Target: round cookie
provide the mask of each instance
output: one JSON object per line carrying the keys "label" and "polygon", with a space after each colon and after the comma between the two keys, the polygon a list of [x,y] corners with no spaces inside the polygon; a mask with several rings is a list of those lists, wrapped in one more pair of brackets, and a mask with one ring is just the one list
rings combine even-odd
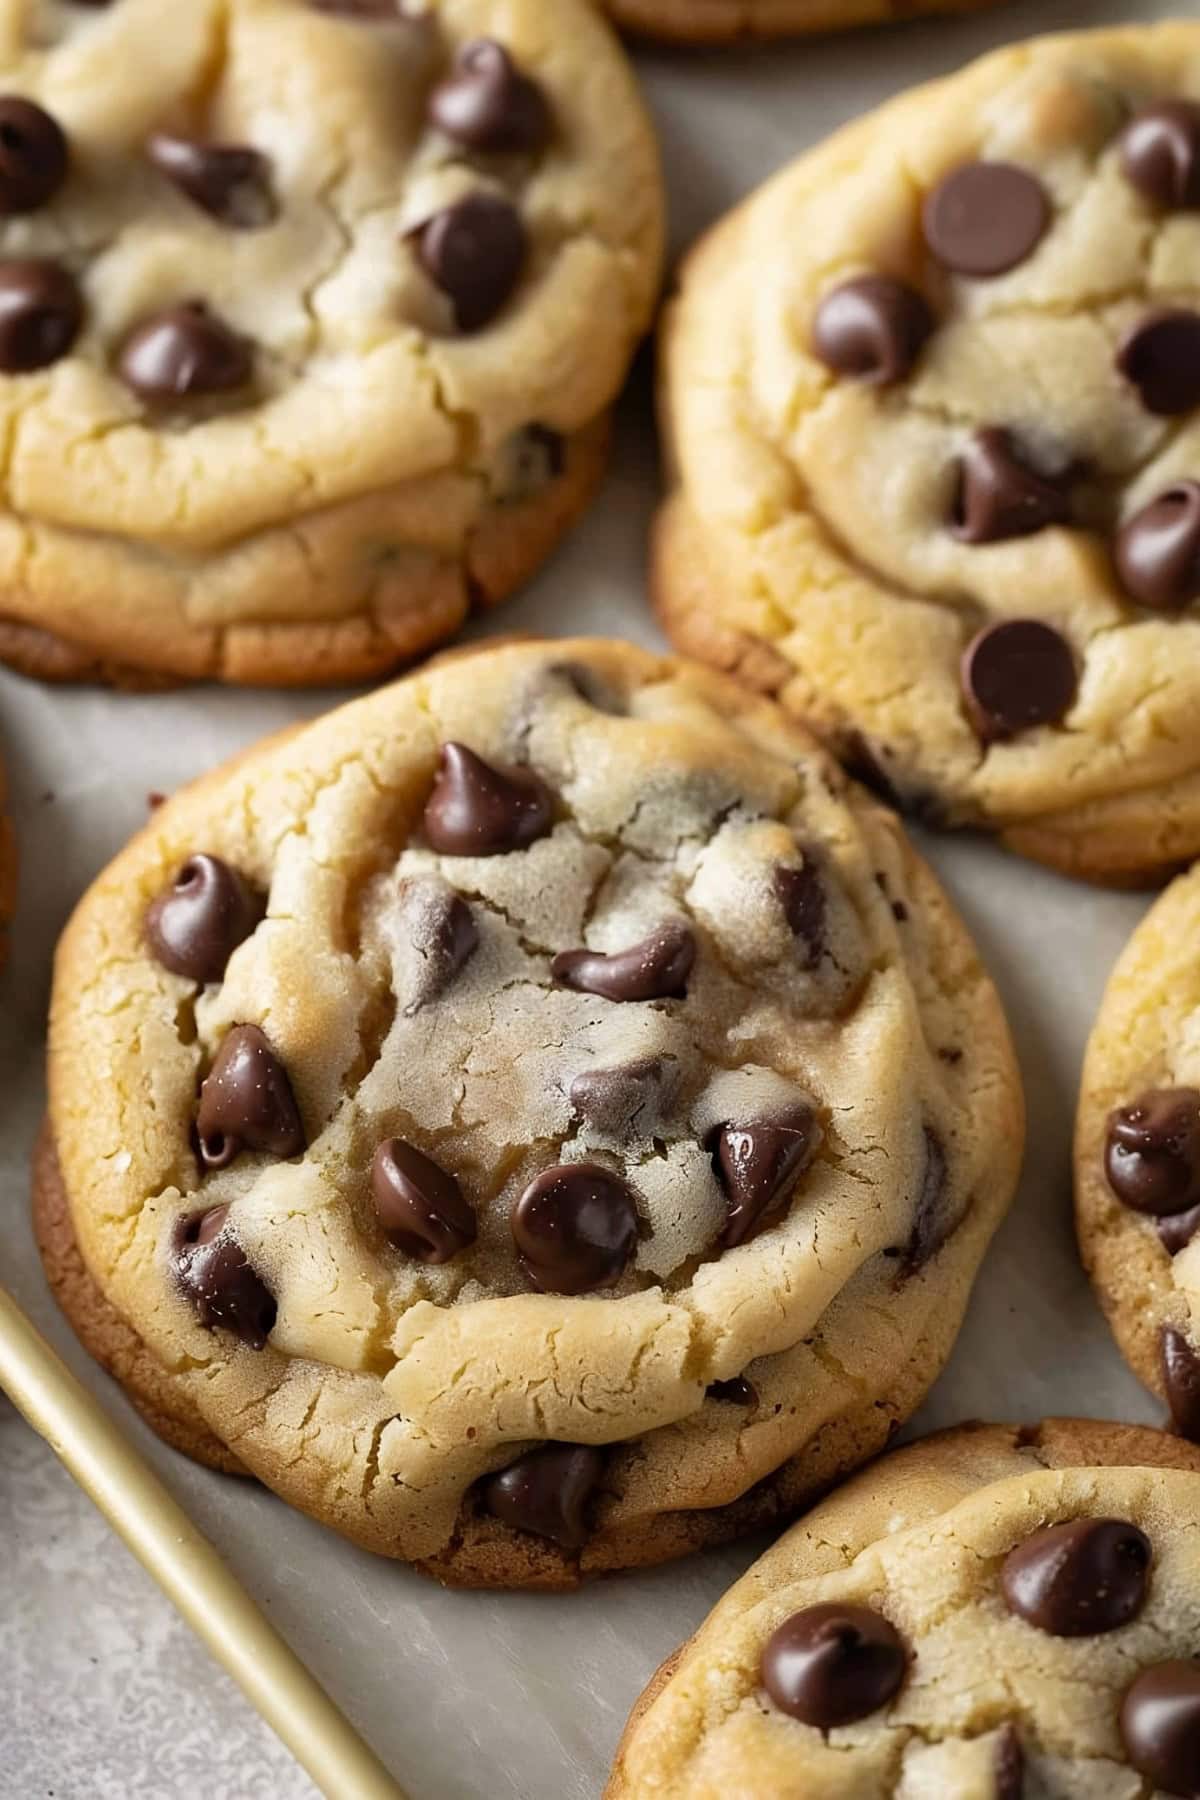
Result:
{"label": "round cookie", "polygon": [[925,13],[966,13],[993,4],[995,0],[601,0],[601,5],[621,28],[669,41],[697,44],[745,39],[762,39],[835,31],[862,25],[904,21]]}
{"label": "round cookie", "polygon": [[29,674],[142,687],[205,676],[235,682],[324,683],[382,672],[451,636],[472,607],[498,601],[532,574],[582,508],[604,469],[610,409],[656,299],[664,202],[655,141],[624,54],[584,0],[421,0],[192,0],[164,33],[157,0],[30,0],[0,33],[0,415],[7,447],[0,490],[0,657]]}
{"label": "round cookie", "polygon": [[1111,976],[1089,1044],[1084,1067],[1075,1146],[1076,1220],[1082,1256],[1124,1355],[1144,1382],[1166,1399],[1177,1430],[1200,1443],[1200,1051],[1197,1044],[1200,992],[1192,951],[1200,921],[1200,868],[1199,864],[1165,890],[1134,933]]}
{"label": "round cookie", "polygon": [[[256,749],[164,804],[82,901],[57,954],[50,1047],[51,1129],[79,1249],[100,1295],[211,1435],[279,1493],[363,1544],[460,1583],[563,1586],[606,1570],[660,1560],[781,1516],[882,1446],[946,1361],[982,1253],[1012,1194],[1023,1136],[1020,1087],[998,999],[959,921],[897,824],[776,708],[713,674],[613,642],[507,644],[457,656]],[[129,1356],[117,1376],[136,1389],[140,1371]],[[72,1318],[84,1302],[55,1284]]]}
{"label": "round cookie", "polygon": [[1026,1800],[1052,1795],[1134,1800],[1150,1792],[1194,1796],[1200,1771],[1200,1452],[1152,1429],[1053,1419],[1038,1427],[966,1426],[894,1453],[837,1492],[792,1529],[730,1590],[692,1640],[662,1667],[635,1708],[619,1749],[605,1800],[653,1794],[665,1800],[921,1800]]}
{"label": "round cookie", "polygon": [[662,408],[673,486],[657,523],[653,576],[660,612],[677,645],[775,696],[895,802],[943,825],[986,827],[1019,852],[1088,879],[1130,885],[1166,875],[1200,848],[1200,375],[1200,22],[1184,21],[1034,40],[997,52],[858,121],[784,170],[714,229],[692,254],[664,323]]}

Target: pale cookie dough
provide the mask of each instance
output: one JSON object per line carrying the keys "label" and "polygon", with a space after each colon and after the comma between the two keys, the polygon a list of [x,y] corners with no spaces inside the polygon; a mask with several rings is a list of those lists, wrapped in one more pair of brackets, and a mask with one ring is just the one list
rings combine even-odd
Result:
{"label": "pale cookie dough", "polygon": [[1083,1074],[1075,1153],[1077,1227],[1082,1254],[1122,1351],[1141,1378],[1167,1401],[1177,1429],[1200,1443],[1200,981],[1195,952],[1200,923],[1200,869],[1199,865],[1168,888],[1135,932],[1112,974],[1088,1048]]}
{"label": "pale cookie dough", "polygon": [[29,674],[139,686],[199,677],[290,684],[356,678],[389,668],[452,635],[471,607],[499,600],[531,574],[580,511],[604,468],[610,409],[656,300],[664,203],[656,143],[624,54],[585,0],[333,0],[187,0],[164,30],[161,0],[0,0],[0,656]]}
{"label": "pale cookie dough", "polygon": [[661,1669],[633,1710],[605,1800],[998,1800],[1149,1800],[1157,1794],[1195,1795],[1200,1767],[1200,1452],[1151,1429],[1053,1419],[1038,1427],[967,1426],[896,1452],[845,1486],[785,1535],[722,1600],[694,1638]]}
{"label": "pale cookie dough", "polygon": [[738,39],[762,39],[840,30],[862,25],[902,21],[929,13],[963,13],[980,9],[996,0],[600,0],[601,7],[624,29],[683,43],[723,42]]}
{"label": "pale cookie dough", "polygon": [[[248,753],[167,802],[82,901],[58,952],[50,1032],[51,1127],[78,1245],[100,1297],[178,1389],[174,1405],[285,1497],[365,1545],[463,1583],[563,1586],[604,1570],[660,1560],[784,1514],[882,1446],[946,1361],[980,1257],[1013,1192],[1024,1128],[1019,1082],[999,1001],[960,923],[896,822],[772,705],[707,672],[614,642],[496,645],[452,659]],[[68,1312],[153,1417],[163,1400],[69,1269],[53,1283]],[[36,1173],[38,1216],[61,1253],[53,1156]]]}
{"label": "pale cookie dough", "polygon": [[657,603],[676,643],[777,698],[898,803],[943,824],[987,827],[1022,853],[1091,879],[1131,884],[1168,874],[1200,848],[1200,180],[1200,21],[1026,41],[890,103],[786,168],[714,229],[690,257],[663,326],[663,411],[672,490],[659,518],[653,559]]}

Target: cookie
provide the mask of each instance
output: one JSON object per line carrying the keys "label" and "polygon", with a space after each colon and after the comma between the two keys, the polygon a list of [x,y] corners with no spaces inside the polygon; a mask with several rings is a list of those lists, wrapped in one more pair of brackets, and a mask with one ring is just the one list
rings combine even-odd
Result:
{"label": "cookie", "polygon": [[610,410],[656,298],[664,207],[656,144],[624,55],[586,0],[433,0],[192,0],[164,33],[157,0],[115,0],[104,6],[30,0],[0,35],[0,412],[7,446],[0,500],[0,658],[37,677],[144,687],[193,678],[290,684],[360,678],[390,668],[452,635],[472,607],[499,601],[532,574],[583,507],[604,468]]}
{"label": "cookie", "polygon": [[[135,1392],[146,1366],[238,1461],[289,1500],[364,1545],[463,1584],[568,1586],[589,1575],[666,1558],[781,1516],[882,1446],[946,1361],[978,1263],[1013,1190],[1023,1133],[1020,1087],[998,999],[960,923],[891,814],[858,788],[778,709],[713,674],[615,642],[497,644],[444,662],[258,748],[163,804],[79,906],[57,953],[49,1064],[52,1138],[78,1249],[110,1319],[97,1329],[93,1299],[54,1283],[69,1315]],[[115,1365],[113,1320],[145,1353]],[[35,1182],[39,1212],[55,1166],[44,1158]]]}
{"label": "cookie", "polygon": [[18,861],[15,834],[6,810],[5,778],[3,764],[0,762],[0,970],[7,958],[9,928],[15,912]]}
{"label": "cookie", "polygon": [[1200,1443],[1200,1053],[1197,1048],[1200,988],[1189,951],[1200,920],[1200,865],[1168,887],[1136,930],[1113,971],[1089,1044],[1084,1068],[1075,1147],[1076,1223],[1083,1258],[1123,1353],[1139,1376],[1166,1401],[1176,1429]]}
{"label": "cookie", "polygon": [[693,1639],[661,1669],[634,1710],[617,1756],[606,1800],[654,1794],[665,1800],[808,1800],[1008,1800],[1060,1794],[1126,1800],[1150,1794],[1194,1795],[1200,1771],[1200,1452],[1152,1429],[1053,1419],[1038,1427],[966,1426],[895,1452],[835,1494],[780,1539],[718,1605]]}
{"label": "cookie", "polygon": [[928,13],[966,13],[993,4],[995,0],[600,0],[603,7],[621,28],[669,41],[697,44],[835,31],[861,25],[902,21]]}
{"label": "cookie", "polygon": [[1165,876],[1200,849],[1200,433],[1200,23],[1184,21],[1035,40],[997,52],[862,119],[785,169],[714,229],[689,258],[663,330],[663,410],[672,487],[657,524],[653,574],[660,612],[676,644],[780,700],[885,794],[937,824],[988,828],[1016,851],[1086,879],[1132,885]]}

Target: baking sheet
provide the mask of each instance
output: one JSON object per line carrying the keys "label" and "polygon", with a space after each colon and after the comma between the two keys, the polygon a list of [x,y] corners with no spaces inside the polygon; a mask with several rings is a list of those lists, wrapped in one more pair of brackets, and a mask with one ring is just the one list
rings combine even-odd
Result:
{"label": "baking sheet", "polygon": [[[357,1551],[256,1487],[200,1471],[158,1444],[74,1343],[45,1290],[27,1219],[27,1157],[43,1108],[44,1019],[52,944],[78,893],[145,817],[149,792],[166,792],[282,723],[321,712],[343,695],[194,690],[153,698],[43,689],[0,671],[0,728],[23,857],[21,904],[10,970],[0,981],[0,1272],[21,1303],[130,1429],[184,1505],[417,1800],[595,1800],[627,1711],[648,1677],[762,1547],[762,1539],[564,1597],[446,1594],[403,1568]],[[965,913],[1008,1004],[1029,1094],[1030,1130],[1025,1182],[981,1277],[955,1357],[913,1428],[933,1428],[971,1417],[1032,1418],[1052,1411],[1160,1422],[1160,1409],[1123,1368],[1077,1263],[1070,1221],[1070,1133],[1081,1050],[1111,964],[1147,905],[1145,897],[1098,893],[1005,857],[985,841],[920,839]],[[990,46],[1044,29],[1200,12],[1194,5],[1016,2],[989,14],[757,52],[639,53],[638,62],[663,136],[677,248],[801,147],[904,86],[947,70]],[[610,633],[659,644],[641,593],[645,534],[657,486],[645,367],[624,403],[613,472],[598,506],[533,588],[487,622],[495,630]],[[0,1793],[27,1796],[19,1743],[7,1738]],[[179,1697],[191,1730],[199,1731],[194,1658]],[[0,1542],[0,1592],[17,1593],[23,1574]],[[53,1693],[26,1696],[26,1719],[54,1717]],[[183,1791],[151,1775],[138,1795]],[[130,1767],[143,1755],[131,1720]]]}

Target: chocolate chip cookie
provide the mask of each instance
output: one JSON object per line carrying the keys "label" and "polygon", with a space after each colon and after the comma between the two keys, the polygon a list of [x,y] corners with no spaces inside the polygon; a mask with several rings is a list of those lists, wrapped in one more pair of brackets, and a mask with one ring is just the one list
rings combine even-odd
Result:
{"label": "chocolate chip cookie", "polygon": [[225,0],[189,0],[164,31],[157,0],[28,0],[0,33],[0,410],[5,424],[0,505],[0,656],[28,673],[144,686],[197,677],[287,684],[357,678],[391,667],[453,634],[471,607],[499,600],[532,573],[583,506],[603,469],[609,411],[655,300],[660,262],[662,191],[655,142],[623,53],[585,0]]}
{"label": "chocolate chip cookie", "polygon": [[633,1713],[618,1755],[606,1800],[653,1794],[671,1800],[821,1796],[821,1800],[1012,1800],[1055,1795],[1131,1800],[1150,1793],[1194,1797],[1200,1777],[1200,1452],[1152,1429],[1053,1419],[1038,1427],[970,1426],[939,1435],[890,1456],[840,1490],[784,1536],[724,1598],[693,1639],[659,1671]]}
{"label": "chocolate chip cookie", "polygon": [[991,4],[995,0],[601,0],[601,5],[622,28],[662,39],[688,43],[722,42],[738,39],[761,39],[841,30],[856,26],[906,20],[922,14],[970,12]]}
{"label": "chocolate chip cookie", "polygon": [[[161,1387],[143,1391],[146,1366],[170,1384],[172,1424],[213,1441],[284,1496],[363,1544],[460,1583],[565,1586],[593,1573],[667,1558],[781,1515],[881,1446],[946,1360],[978,1263],[1013,1189],[1023,1128],[1018,1078],[998,1000],[964,930],[896,822],[775,707],[714,674],[614,642],[508,644],[452,658],[253,751],[165,803],[83,900],[58,951],[50,1050],[52,1150],[38,1159],[37,1210],[65,1274],[53,1281],[63,1306],[152,1417],[164,1411]],[[72,1223],[90,1289],[70,1261],[55,1210]]]}
{"label": "chocolate chip cookie", "polygon": [[1200,849],[1200,286],[1200,23],[1181,22],[1027,41],[892,102],[786,168],[713,231],[690,258],[664,328],[664,417],[674,487],[658,520],[654,578],[661,613],[677,644],[782,700],[879,789],[935,822],[990,828],[1015,850],[1083,877],[1126,885],[1164,876]]}

